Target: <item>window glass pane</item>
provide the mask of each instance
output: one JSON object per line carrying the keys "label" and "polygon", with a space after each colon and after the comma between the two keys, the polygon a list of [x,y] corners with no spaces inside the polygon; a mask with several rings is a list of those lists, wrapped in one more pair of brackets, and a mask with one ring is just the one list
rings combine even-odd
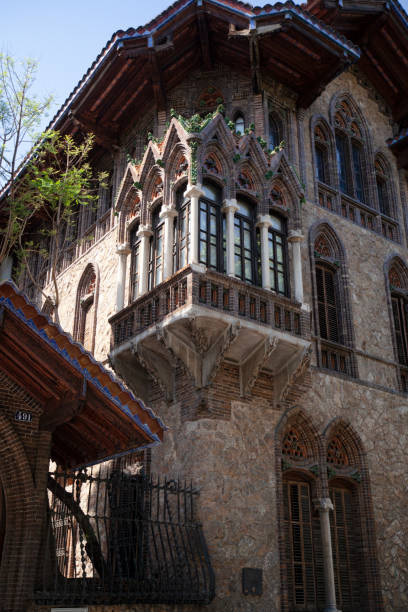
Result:
{"label": "window glass pane", "polygon": [[336,133],[336,153],[338,172],[339,176],[340,188],[343,193],[348,193],[347,169],[346,166],[346,150],[347,144],[345,138],[342,134]]}
{"label": "window glass pane", "polygon": [[282,222],[280,218],[272,215],[271,218],[271,223],[272,223],[271,227],[276,230],[281,231],[282,231]]}
{"label": "window glass pane", "polygon": [[244,118],[242,115],[238,115],[235,120],[235,132],[238,134],[243,135],[245,130],[245,125]]}
{"label": "window glass pane", "polygon": [[272,114],[270,114],[269,117],[269,148],[272,149],[280,144],[279,133],[277,125],[275,120],[274,119]]}
{"label": "window glass pane", "polygon": [[317,177],[319,181],[324,182],[326,182],[325,169],[325,152],[322,147],[318,146],[315,147],[316,165]]}
{"label": "window glass pane", "polygon": [[356,195],[356,198],[360,201],[364,201],[363,184],[362,168],[361,153],[361,149],[357,144],[353,143],[352,146],[353,163]]}
{"label": "window glass pane", "polygon": [[247,259],[245,259],[245,279],[249,281],[252,281],[252,261]]}
{"label": "window glass pane", "polygon": [[205,197],[212,201],[217,202],[215,201],[220,201],[221,198],[220,189],[213,184],[211,183],[205,182],[202,187]]}
{"label": "window glass pane", "polygon": [[252,217],[252,206],[247,202],[241,199],[237,199],[237,203],[238,209],[237,213],[243,216],[250,218]]}

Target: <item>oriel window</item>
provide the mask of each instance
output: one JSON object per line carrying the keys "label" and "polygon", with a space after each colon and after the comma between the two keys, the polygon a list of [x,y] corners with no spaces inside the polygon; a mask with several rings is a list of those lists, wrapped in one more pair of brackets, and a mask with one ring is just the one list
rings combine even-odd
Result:
{"label": "oriel window", "polygon": [[189,260],[190,244],[191,212],[190,201],[188,198],[184,198],[184,194],[186,186],[185,185],[177,191],[176,198],[176,204],[178,215],[175,222],[174,229],[174,247],[173,251],[176,259],[174,269],[177,270],[182,268],[187,265]]}
{"label": "oriel window", "polygon": [[130,233],[131,260],[130,273],[131,299],[133,302],[138,296],[139,273],[140,251],[140,239],[137,234],[139,227],[135,226]]}
{"label": "oriel window", "polygon": [[204,196],[199,200],[199,261],[208,267],[220,271],[224,271],[225,249],[225,221],[221,212],[221,205],[222,191],[218,186],[211,182],[206,181],[203,185]]}
{"label": "oriel window", "polygon": [[276,215],[271,215],[272,224],[268,231],[268,254],[269,260],[270,282],[271,289],[283,295],[288,295],[287,262],[286,222],[282,218]]}
{"label": "oriel window", "polygon": [[150,240],[149,267],[149,290],[161,283],[163,279],[164,233],[164,221],[159,217],[160,207],[157,207],[153,215],[152,224],[153,235]]}
{"label": "oriel window", "polygon": [[242,198],[237,198],[237,203],[238,209],[234,217],[234,251],[235,275],[243,280],[251,283],[255,283],[255,278],[256,248],[254,226],[254,207],[250,202]]}

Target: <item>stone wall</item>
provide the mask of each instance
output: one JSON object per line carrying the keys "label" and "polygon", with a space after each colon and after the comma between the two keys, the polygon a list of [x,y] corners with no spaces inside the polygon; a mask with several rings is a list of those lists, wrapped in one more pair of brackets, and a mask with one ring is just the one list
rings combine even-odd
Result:
{"label": "stone wall", "polygon": [[[398,175],[394,159],[385,148],[385,141],[392,136],[392,127],[380,104],[351,70],[333,81],[305,114],[302,124],[304,151],[303,165],[307,197],[302,209],[302,252],[305,304],[313,309],[311,268],[308,238],[310,227],[319,222],[328,222],[335,230],[345,249],[358,373],[358,380],[312,368],[312,387],[300,403],[321,433],[336,416],[348,421],[361,439],[368,463],[378,556],[385,609],[390,612],[404,612],[408,607],[408,568],[404,543],[408,528],[406,508],[406,464],[408,404],[406,397],[396,391],[398,387],[384,267],[386,260],[398,253],[406,262],[405,233],[401,245],[317,205],[315,201],[313,154],[310,125],[313,116],[322,115],[328,119],[328,109],[334,95],[342,91],[352,94],[370,125],[371,150],[382,150],[390,162],[402,229],[403,211],[400,204]],[[151,404],[169,427],[163,444],[152,453],[152,471],[191,478],[201,489],[198,511],[203,524],[216,576],[216,598],[208,609],[238,611],[280,611],[280,563],[278,542],[277,501],[274,435],[282,410],[273,408],[273,384],[260,376],[249,401],[240,400],[237,379],[229,366],[224,364],[210,389],[206,391],[203,405],[190,380],[182,371],[178,373],[177,401],[168,405],[162,401],[160,389],[152,383]],[[110,330],[108,319],[115,309],[117,268],[115,228],[61,274],[61,325],[72,331],[77,285],[88,262],[99,265],[100,283],[97,319],[95,357],[105,362],[109,350]],[[248,82],[221,71],[221,76],[204,74],[199,82],[194,75],[171,93],[169,102],[179,113],[191,112],[204,83],[210,81],[225,92],[228,114],[236,108],[248,113],[249,122],[254,120]],[[288,148],[292,161],[299,172],[297,129],[292,97],[275,84],[266,82],[269,101],[278,105],[287,120]],[[243,596],[241,586],[241,570],[244,566],[263,569],[264,593],[262,597]],[[133,610],[162,612],[179,607],[153,606],[107,607],[102,610]]]}

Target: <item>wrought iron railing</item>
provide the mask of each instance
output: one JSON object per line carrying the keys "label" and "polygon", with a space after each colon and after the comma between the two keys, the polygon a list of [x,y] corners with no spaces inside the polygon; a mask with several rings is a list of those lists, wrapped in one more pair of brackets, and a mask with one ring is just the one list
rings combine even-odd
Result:
{"label": "wrought iron railing", "polygon": [[201,525],[195,519],[195,504],[199,492],[190,484],[166,478],[147,477],[132,467],[120,469],[104,464],[76,472],[54,472],[49,475],[48,496],[48,523],[44,549],[44,560],[38,580],[35,599],[38,604],[53,605],[148,603],[185,603],[206,604],[214,597],[214,578]]}
{"label": "wrought iron railing", "polygon": [[195,304],[217,310],[221,312],[249,320],[303,337],[310,338],[310,315],[302,310],[300,305],[282,296],[214,271],[198,272],[188,266],[174,275],[169,279],[136,300],[129,306],[109,319],[113,330],[114,347],[119,345],[138,334],[148,327],[161,321],[169,314],[189,304]]}

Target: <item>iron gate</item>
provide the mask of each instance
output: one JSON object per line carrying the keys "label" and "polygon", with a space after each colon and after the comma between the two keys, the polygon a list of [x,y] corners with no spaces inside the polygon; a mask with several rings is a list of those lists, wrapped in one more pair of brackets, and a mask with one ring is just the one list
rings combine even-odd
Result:
{"label": "iron gate", "polygon": [[133,468],[119,469],[105,463],[85,470],[74,472],[53,472],[48,475],[48,516],[44,549],[44,561],[38,581],[35,600],[39,604],[102,604],[147,602],[208,604],[214,596],[214,578],[201,525],[194,518],[194,508],[199,492],[190,484],[177,480],[143,475]]}

